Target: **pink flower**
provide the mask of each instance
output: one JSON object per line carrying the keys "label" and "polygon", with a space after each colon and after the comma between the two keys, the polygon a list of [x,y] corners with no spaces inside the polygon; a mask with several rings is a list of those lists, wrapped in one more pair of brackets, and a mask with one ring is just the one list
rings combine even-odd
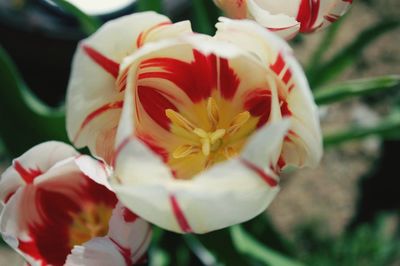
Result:
{"label": "pink flower", "polygon": [[[117,201],[115,194],[109,189],[106,178],[110,174],[103,164],[87,156],[80,155],[71,147],[65,144],[57,142],[47,142],[34,147],[18,158],[14,160],[12,165],[3,173],[0,182],[0,198],[4,206],[0,220],[0,231],[6,242],[24,257],[30,265],[64,265],[67,256],[76,245],[81,245],[96,237],[104,237],[108,234],[118,235],[118,230],[135,230],[140,227],[140,232],[134,237],[135,241],[148,243],[148,224],[138,218],[135,223],[122,220],[117,224],[112,217],[109,230],[109,221]],[[137,244],[132,246],[120,241],[124,239],[121,234],[117,237],[112,236],[116,243],[121,243],[121,246],[130,251],[136,251]],[[140,249],[140,255],[135,257],[134,262],[138,261],[143,254],[145,250],[143,245]]]}
{"label": "pink flower", "polygon": [[286,39],[292,39],[298,32],[305,33],[313,32],[321,29],[329,25],[337,20],[346,13],[354,0],[286,0],[282,1],[270,0],[214,0],[215,4],[221,8],[229,17],[237,19],[252,19],[261,25],[278,34]]}

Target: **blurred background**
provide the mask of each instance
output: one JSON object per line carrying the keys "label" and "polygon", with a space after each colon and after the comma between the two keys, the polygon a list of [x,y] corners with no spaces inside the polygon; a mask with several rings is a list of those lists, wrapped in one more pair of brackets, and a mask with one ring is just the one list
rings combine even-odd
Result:
{"label": "blurred background", "polygon": [[[244,226],[255,234],[259,241],[297,259],[305,265],[351,265],[391,266],[400,265],[400,230],[399,226],[400,196],[399,152],[400,148],[400,134],[383,139],[376,137],[361,138],[356,141],[341,141],[339,145],[328,145],[323,160],[318,169],[307,169],[285,174],[282,178],[282,190],[267,211],[267,216],[263,217],[274,229],[279,236],[277,241],[261,224],[249,223]],[[377,33],[382,23],[396,21],[400,18],[400,0],[357,0],[347,15],[332,28],[313,34],[301,36],[291,42],[296,56],[308,71],[311,85],[317,87],[351,79],[367,78],[391,74],[400,74],[400,27]],[[86,36],[76,20],[70,15],[46,0],[0,0],[0,45],[8,53],[27,85],[39,99],[55,108],[62,104],[68,80],[71,61],[77,42]],[[337,103],[321,106],[321,115],[323,130],[326,134],[342,130],[351,126],[365,126],[374,125],[392,113],[400,98],[399,85],[392,89],[372,96],[351,99]],[[211,0],[165,0],[161,9],[175,21],[186,19],[194,21],[194,29],[202,33],[210,30],[198,20],[197,6],[200,1],[211,2],[205,5],[209,20],[215,20],[218,14]],[[365,30],[377,35],[368,46],[354,52],[354,57],[333,77],[327,77],[323,85],[317,70],[313,68],[313,60],[323,61],[334,57],[347,61],[346,55],[340,53],[359,38],[365,37]],[[84,11],[105,21],[143,8],[134,0],[123,0],[120,5],[111,5],[109,11],[91,9],[89,4]],[[4,133],[0,137],[0,173],[10,164],[11,159],[28,148],[26,142],[15,139],[15,144],[8,144],[11,136]],[[0,265],[22,265],[22,260],[4,244],[0,245]],[[166,243],[173,243],[167,250],[176,253],[169,256],[179,257],[180,241],[174,240],[175,234],[166,233]],[[19,123],[12,114],[5,115],[3,108],[0,114],[2,127]],[[316,50],[326,41],[326,51],[321,58],[315,58]],[[0,93],[11,89],[5,84],[0,82]],[[195,259],[186,259],[192,265],[203,265]],[[36,132],[21,132],[28,138]],[[7,100],[2,98],[0,104]],[[0,97],[5,97],[3,92]]]}

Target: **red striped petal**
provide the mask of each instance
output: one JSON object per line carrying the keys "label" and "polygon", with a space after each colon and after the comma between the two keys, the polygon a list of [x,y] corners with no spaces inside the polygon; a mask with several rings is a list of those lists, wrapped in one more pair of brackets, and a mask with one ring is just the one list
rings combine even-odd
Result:
{"label": "red striped petal", "polygon": [[36,177],[42,174],[42,171],[39,169],[30,169],[24,168],[20,162],[16,160],[13,161],[13,166],[14,168],[18,173],[21,177],[27,184],[31,184]]}
{"label": "red striped petal", "polygon": [[177,109],[174,104],[173,104],[159,91],[155,88],[150,87],[146,86],[138,86],[137,91],[139,100],[144,109],[149,116],[164,129],[169,130],[170,122],[164,111],[167,109],[171,109],[177,111]]}
{"label": "red striped petal", "polygon": [[123,101],[116,101],[118,102],[108,103],[100,107],[88,114],[82,123],[78,132],[74,139],[74,142],[76,142],[79,137],[79,136],[85,127],[96,118],[101,115],[108,111],[117,109],[121,109],[123,106]]}
{"label": "red striped petal", "polygon": [[93,48],[87,45],[83,45],[83,51],[95,62],[101,67],[108,73],[112,75],[114,78],[118,78],[119,68],[120,67],[118,63],[108,58]]}
{"label": "red striped petal", "polygon": [[186,233],[189,233],[193,231],[189,224],[185,215],[181,209],[175,195],[170,195],[170,200],[172,208],[173,213],[182,231]]}
{"label": "red striped petal", "polygon": [[253,171],[257,174],[271,187],[275,187],[278,185],[278,181],[272,177],[267,174],[264,170],[260,168],[256,165],[245,159],[241,158],[241,162],[248,168]]}

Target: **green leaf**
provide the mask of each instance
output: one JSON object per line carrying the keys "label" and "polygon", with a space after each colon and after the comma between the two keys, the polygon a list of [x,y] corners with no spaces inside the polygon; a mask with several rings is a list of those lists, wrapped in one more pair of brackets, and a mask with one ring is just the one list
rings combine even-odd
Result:
{"label": "green leaf", "polygon": [[28,88],[22,80],[13,63],[10,58],[0,45],[0,122],[0,135],[7,151],[13,156],[19,155],[31,147],[43,141],[52,140],[68,141],[65,126],[65,117],[63,108],[55,109],[49,107],[39,100]]}
{"label": "green leaf", "polygon": [[138,11],[155,11],[159,13],[161,13],[163,8],[162,7],[162,1],[160,0],[139,0],[138,3]]}
{"label": "green leaf", "polygon": [[207,250],[203,244],[197,239],[195,235],[189,234],[185,234],[187,235],[183,235],[183,237],[185,241],[188,246],[196,256],[203,264],[205,266],[215,266],[220,265],[215,257],[211,252]]}
{"label": "green leaf", "polygon": [[339,75],[348,67],[354,64],[354,62],[358,59],[365,48],[367,47],[382,35],[387,32],[397,28],[400,24],[400,21],[396,20],[394,21],[383,21],[378,24],[371,27],[359,34],[352,43],[345,47],[328,62],[319,66],[317,70],[316,70],[308,76],[311,87],[317,87],[333,79]]}
{"label": "green leaf", "polygon": [[51,0],[60,8],[65,12],[71,15],[77,19],[83,31],[88,35],[90,35],[96,31],[101,25],[102,24],[100,20],[85,13],[77,7],[69,2],[65,0]]}
{"label": "green leaf", "polygon": [[301,266],[304,265],[291,258],[286,257],[279,253],[263,245],[250,236],[240,225],[231,227],[231,233],[234,244],[239,251],[245,254],[262,262],[266,265],[275,266]]}
{"label": "green leaf", "polygon": [[237,252],[236,246],[234,245],[229,229],[223,229],[202,235],[198,235],[197,238],[203,245],[204,247],[214,255],[218,262],[224,265],[229,266],[235,266],[252,265],[248,258]]}
{"label": "green leaf", "polygon": [[393,112],[390,116],[381,122],[374,126],[368,127],[352,127],[348,129],[338,132],[324,136],[324,146],[329,147],[341,144],[345,142],[350,141],[361,139],[370,136],[377,136],[389,138],[400,138],[400,112]]}
{"label": "green leaf", "polygon": [[400,82],[400,75],[387,75],[389,76],[384,76],[364,79],[348,81],[332,85],[327,86],[319,89],[314,92],[315,102],[320,105],[328,104],[350,98],[352,97],[363,96],[388,90],[399,86]]}
{"label": "green leaf", "polygon": [[[342,24],[344,20],[347,16],[345,16],[341,18],[341,19],[329,26],[324,35],[324,36],[321,41],[317,48],[312,55],[308,64],[307,72],[307,76],[311,76],[315,71],[317,71],[326,52],[332,44],[333,43]],[[302,35],[297,35],[300,36]]]}
{"label": "green leaf", "polygon": [[277,231],[266,213],[262,213],[255,218],[247,222],[242,224],[244,230],[245,230],[250,234],[258,241],[262,244],[267,246],[287,255],[293,255],[293,248],[291,244],[283,237],[281,233]]}
{"label": "green leaf", "polygon": [[204,3],[207,1],[201,0],[193,0],[192,3],[194,14],[194,19],[193,26],[195,31],[198,32],[208,34],[212,34],[214,29],[214,28],[209,18],[208,17],[208,13]]}

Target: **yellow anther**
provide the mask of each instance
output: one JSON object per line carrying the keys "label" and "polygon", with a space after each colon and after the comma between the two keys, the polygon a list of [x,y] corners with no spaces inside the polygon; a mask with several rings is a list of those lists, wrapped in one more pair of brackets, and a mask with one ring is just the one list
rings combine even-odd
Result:
{"label": "yellow anther", "polygon": [[208,118],[210,121],[213,129],[215,129],[218,124],[219,120],[219,109],[217,104],[214,98],[210,97],[207,101],[207,112]]}
{"label": "yellow anther", "polygon": [[225,129],[219,129],[210,134],[209,139],[210,137],[211,144],[214,144],[216,141],[221,139],[225,135],[226,131]]}
{"label": "yellow anther", "polygon": [[183,158],[196,153],[199,152],[199,148],[195,146],[187,144],[183,145],[182,145],[175,149],[175,150],[172,155],[175,159]]}
{"label": "yellow anther", "polygon": [[238,155],[238,151],[234,148],[230,146],[228,147],[226,147],[223,152],[225,157],[228,159],[230,159],[237,156]]}
{"label": "yellow anther", "polygon": [[231,135],[235,133],[245,124],[246,124],[250,117],[251,116],[249,112],[248,111],[244,111],[244,112],[239,113],[232,121],[227,131],[227,134]]}
{"label": "yellow anther", "polygon": [[195,127],[193,124],[180,114],[175,111],[171,109],[166,109],[165,112],[166,116],[169,118],[172,123],[179,127],[186,129],[186,130],[191,132],[192,131],[196,128]]}
{"label": "yellow anther", "polygon": [[208,133],[202,129],[200,128],[195,128],[193,131],[193,133],[200,137],[201,138],[208,138]]}
{"label": "yellow anther", "polygon": [[204,156],[208,156],[210,155],[211,145],[209,138],[202,138],[200,141],[202,145],[202,152]]}

